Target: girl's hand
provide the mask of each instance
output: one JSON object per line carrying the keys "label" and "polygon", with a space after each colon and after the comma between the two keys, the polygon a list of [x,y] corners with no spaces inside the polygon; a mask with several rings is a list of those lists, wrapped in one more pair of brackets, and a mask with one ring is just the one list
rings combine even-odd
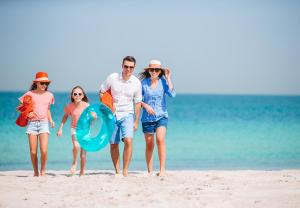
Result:
{"label": "girl's hand", "polygon": [[62,129],[59,129],[57,133],[57,135],[59,138],[62,134]]}
{"label": "girl's hand", "polygon": [[147,112],[151,115],[155,115],[155,112],[151,106],[147,104],[144,104],[144,107]]}
{"label": "girl's hand", "polygon": [[170,79],[171,77],[171,72],[169,68],[165,68],[165,75],[166,79]]}
{"label": "girl's hand", "polygon": [[91,112],[91,117],[93,118],[90,122],[91,127],[97,119],[97,114],[95,112]]}
{"label": "girl's hand", "polygon": [[91,112],[91,116],[92,116],[94,121],[97,120],[97,114],[95,112]]}
{"label": "girl's hand", "polygon": [[35,114],[34,112],[30,112],[27,116],[29,119],[33,118]]}
{"label": "girl's hand", "polygon": [[50,124],[51,128],[54,128],[55,124],[54,121],[50,121]]}

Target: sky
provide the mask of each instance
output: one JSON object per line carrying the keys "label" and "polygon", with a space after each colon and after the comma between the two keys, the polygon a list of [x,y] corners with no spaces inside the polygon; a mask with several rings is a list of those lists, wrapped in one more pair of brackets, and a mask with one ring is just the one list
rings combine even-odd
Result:
{"label": "sky", "polygon": [[135,74],[141,72],[153,58],[161,61],[163,66],[171,69],[172,77],[177,93],[226,94],[259,94],[282,95],[300,95],[300,1],[284,0],[260,0],[238,1],[231,0],[189,1],[163,1],[155,0],[141,1],[133,0],[123,1],[119,0],[105,1],[70,1],[48,0],[34,1],[0,0],[0,91],[27,91],[37,71],[47,71],[52,82],[48,90],[69,92],[75,85],[81,85],[86,91],[97,92],[100,85],[110,73],[122,71],[121,65],[123,57],[131,55],[137,59]]}

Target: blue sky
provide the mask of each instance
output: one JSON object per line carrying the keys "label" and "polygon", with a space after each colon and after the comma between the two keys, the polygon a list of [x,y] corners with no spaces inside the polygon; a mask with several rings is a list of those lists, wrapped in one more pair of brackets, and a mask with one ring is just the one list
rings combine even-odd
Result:
{"label": "blue sky", "polygon": [[99,86],[111,72],[121,72],[121,62],[123,57],[127,55],[134,55],[137,60],[136,74],[146,67],[151,59],[160,59],[163,65],[171,68],[176,89],[180,93],[235,94],[300,94],[300,1],[221,1],[147,1],[119,1],[0,1],[0,63],[1,75],[0,90],[27,90],[37,71],[47,71],[52,81],[50,91],[70,91],[74,85],[80,85],[88,91],[98,91]]}

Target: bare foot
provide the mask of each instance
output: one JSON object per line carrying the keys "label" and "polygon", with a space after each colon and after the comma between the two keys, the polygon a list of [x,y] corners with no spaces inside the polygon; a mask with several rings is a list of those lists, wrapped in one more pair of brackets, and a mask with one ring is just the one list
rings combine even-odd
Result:
{"label": "bare foot", "polygon": [[82,170],[81,169],[79,176],[83,176],[84,175],[84,171]]}
{"label": "bare foot", "polygon": [[34,177],[38,177],[39,175],[39,173],[38,172],[34,172]]}
{"label": "bare foot", "polygon": [[70,169],[70,173],[73,174],[76,172],[77,164],[77,162],[73,163]]}
{"label": "bare foot", "polygon": [[152,175],[153,177],[153,172],[147,172],[147,176],[151,177]]}
{"label": "bare foot", "polygon": [[123,170],[123,176],[126,177],[128,176],[128,171],[127,170]]}
{"label": "bare foot", "polygon": [[159,171],[161,172],[157,173],[157,176],[161,177],[165,176],[165,171]]}
{"label": "bare foot", "polygon": [[117,178],[122,178],[123,176],[123,175],[119,173],[115,173],[114,177],[115,176]]}
{"label": "bare foot", "polygon": [[46,176],[46,172],[43,170],[40,171],[40,176]]}

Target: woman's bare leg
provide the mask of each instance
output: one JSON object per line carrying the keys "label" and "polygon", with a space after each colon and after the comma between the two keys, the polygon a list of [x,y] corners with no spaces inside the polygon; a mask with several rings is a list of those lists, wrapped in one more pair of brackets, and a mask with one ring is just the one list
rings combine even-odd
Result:
{"label": "woman's bare leg", "polygon": [[166,128],[163,126],[159,126],[161,127],[157,128],[156,137],[156,141],[158,150],[158,154],[160,163],[160,173],[159,171],[158,176],[163,176],[165,174],[165,170],[166,152],[165,138],[166,132]]}
{"label": "woman's bare leg", "polygon": [[149,134],[145,133],[144,135],[146,144],[146,148],[145,153],[146,161],[148,173],[152,173],[153,169],[153,158],[154,142],[154,134]]}

